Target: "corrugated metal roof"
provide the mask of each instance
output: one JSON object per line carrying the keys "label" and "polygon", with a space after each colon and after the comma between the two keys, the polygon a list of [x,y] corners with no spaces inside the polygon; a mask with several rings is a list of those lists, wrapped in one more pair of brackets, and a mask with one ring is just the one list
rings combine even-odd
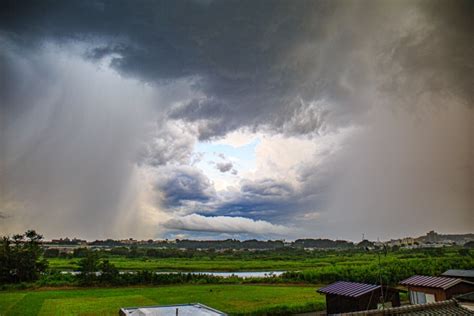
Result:
{"label": "corrugated metal roof", "polygon": [[433,303],[422,304],[414,305],[409,305],[400,307],[390,308],[383,310],[373,310],[347,313],[343,314],[349,316],[370,316],[368,315],[379,316],[383,315],[392,316],[459,316],[463,316],[474,315],[474,311],[472,311],[460,305],[454,300],[449,300]]}
{"label": "corrugated metal roof", "polygon": [[462,295],[456,295],[455,298],[457,301],[464,302],[474,303],[474,292],[469,292],[471,293],[460,294]]}
{"label": "corrugated metal roof", "polygon": [[375,290],[380,288],[380,285],[376,285],[360,283],[343,281],[338,281],[316,291],[324,294],[331,294],[352,297],[357,297]]}
{"label": "corrugated metal roof", "polygon": [[447,276],[462,277],[460,278],[465,277],[474,278],[474,269],[470,270],[451,269],[449,270],[448,270],[441,275],[446,276]]}
{"label": "corrugated metal roof", "polygon": [[455,278],[442,277],[422,276],[416,275],[411,277],[400,282],[399,284],[407,286],[416,286],[425,287],[438,288],[447,289],[459,283],[464,282],[463,280]]}

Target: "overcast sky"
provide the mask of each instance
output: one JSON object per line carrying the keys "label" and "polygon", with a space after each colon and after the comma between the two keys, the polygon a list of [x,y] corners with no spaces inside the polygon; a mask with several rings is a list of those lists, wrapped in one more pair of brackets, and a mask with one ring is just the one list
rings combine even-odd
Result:
{"label": "overcast sky", "polygon": [[189,1],[29,1],[3,0],[0,6],[0,233],[9,235],[32,227],[49,238],[69,236],[89,239],[104,238],[227,238],[292,239],[305,237],[359,240],[363,232],[369,240],[421,235],[432,229],[447,233],[474,232],[474,2],[469,0],[279,1],[260,0],[228,1],[199,0]]}

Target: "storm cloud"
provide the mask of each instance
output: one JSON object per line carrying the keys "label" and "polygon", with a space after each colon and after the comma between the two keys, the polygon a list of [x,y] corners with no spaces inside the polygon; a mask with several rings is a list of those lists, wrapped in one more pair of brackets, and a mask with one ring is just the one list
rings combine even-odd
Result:
{"label": "storm cloud", "polygon": [[162,169],[157,186],[157,190],[163,194],[165,202],[169,206],[177,206],[187,201],[191,201],[204,202],[209,200],[216,194],[208,178],[199,171],[192,167],[182,166],[184,167],[172,168],[169,170]]}
{"label": "storm cloud", "polygon": [[[361,231],[383,238],[420,233],[433,229],[448,231],[473,231],[474,213],[474,130],[474,44],[473,1],[223,1],[47,1],[2,1],[0,8],[0,110],[1,124],[0,147],[0,229],[9,233],[34,225],[48,236],[74,234],[88,238],[122,236],[159,237],[174,231],[258,234],[262,231],[293,237],[306,236],[357,238]],[[208,172],[198,165],[205,155],[196,151],[197,145],[224,141],[232,133],[249,135],[261,141],[255,147],[255,168],[242,157],[219,161]]]}

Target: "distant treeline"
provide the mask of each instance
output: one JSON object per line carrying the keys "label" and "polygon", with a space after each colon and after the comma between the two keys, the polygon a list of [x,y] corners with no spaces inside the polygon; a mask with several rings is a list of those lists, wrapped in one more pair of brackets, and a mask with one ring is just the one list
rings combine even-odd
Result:
{"label": "distant treeline", "polygon": [[[109,248],[93,248],[102,257],[146,258],[173,258],[214,259],[216,258],[238,260],[301,260],[341,253],[345,255],[352,255],[374,250],[374,251],[385,252],[390,251],[395,252],[401,247],[395,246],[388,248],[380,248],[374,247],[369,241],[364,241],[354,246],[345,248],[341,246],[337,248],[327,247],[318,248],[314,247],[317,250],[306,250],[313,247],[285,247],[269,249],[261,249],[257,251],[254,249],[225,249],[203,248],[165,248],[143,247],[138,245],[124,246],[118,246]],[[68,252],[55,248],[48,248],[44,250],[44,258],[81,258],[85,257],[90,248],[82,247],[77,247]],[[416,256],[442,256],[445,248],[423,248],[419,249],[405,249],[403,253],[407,254],[412,253]],[[464,247],[458,250],[460,255],[464,255],[469,253],[469,249],[474,246],[472,242],[464,244]],[[312,240],[305,240],[305,245],[312,244]]]}
{"label": "distant treeline", "polygon": [[[121,246],[113,247],[109,249],[101,248],[95,248],[94,250],[103,256],[117,256],[131,258],[193,258],[197,259],[201,258],[206,259],[214,258],[241,259],[262,259],[269,260],[304,259],[310,257],[319,257],[318,252],[310,252],[302,247],[292,248],[294,247],[287,247],[268,249],[261,249],[257,251],[245,248],[241,249],[225,249],[203,248],[160,248],[144,247],[133,245],[129,247]],[[87,253],[90,248],[82,247],[78,247],[67,253],[57,248],[50,248],[44,250],[44,258],[83,258]],[[340,249],[328,248],[320,249],[320,251],[332,252],[344,249],[344,253],[356,253],[362,250],[354,246],[349,248],[338,248]]]}
{"label": "distant treeline", "polygon": [[[114,247],[136,245],[143,247],[151,247],[189,249],[214,249],[218,250],[225,249],[253,249],[258,250],[271,249],[275,249],[287,247],[296,248],[318,248],[322,249],[327,248],[342,248],[344,249],[357,247],[355,246],[359,245],[349,241],[341,240],[319,239],[299,239],[292,242],[285,242],[281,240],[268,240],[266,241],[253,239],[242,241],[236,239],[218,240],[199,240],[179,239],[172,241],[156,241],[150,240],[146,242],[134,243],[131,244],[127,242],[116,240],[108,239],[106,240],[98,240],[88,243],[89,246],[106,247]],[[70,245],[79,244],[79,241],[66,239],[62,239],[54,242],[57,244]]]}

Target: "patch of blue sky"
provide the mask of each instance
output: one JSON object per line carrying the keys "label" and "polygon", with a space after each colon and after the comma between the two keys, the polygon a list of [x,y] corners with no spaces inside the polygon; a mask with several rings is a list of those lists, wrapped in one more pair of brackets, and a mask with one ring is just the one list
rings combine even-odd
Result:
{"label": "patch of blue sky", "polygon": [[235,147],[230,145],[220,143],[206,142],[199,142],[195,147],[194,152],[203,153],[202,160],[207,162],[212,161],[217,162],[225,160],[218,156],[221,154],[224,156],[226,160],[234,163],[239,170],[239,171],[255,169],[255,151],[256,147],[261,141],[257,138],[249,143],[245,145],[239,147]]}
{"label": "patch of blue sky", "polygon": [[[261,141],[256,137],[253,141],[242,146],[234,146],[226,144],[213,142],[200,142],[195,145],[194,153],[199,154],[201,159],[194,165],[202,170],[207,177],[215,184],[218,190],[223,189],[227,186],[234,185],[240,179],[239,175],[249,171],[255,170],[256,166],[256,148]],[[220,162],[232,162],[234,171],[235,170],[239,173],[233,174],[231,169],[226,173],[219,171],[216,167],[216,163]]]}

